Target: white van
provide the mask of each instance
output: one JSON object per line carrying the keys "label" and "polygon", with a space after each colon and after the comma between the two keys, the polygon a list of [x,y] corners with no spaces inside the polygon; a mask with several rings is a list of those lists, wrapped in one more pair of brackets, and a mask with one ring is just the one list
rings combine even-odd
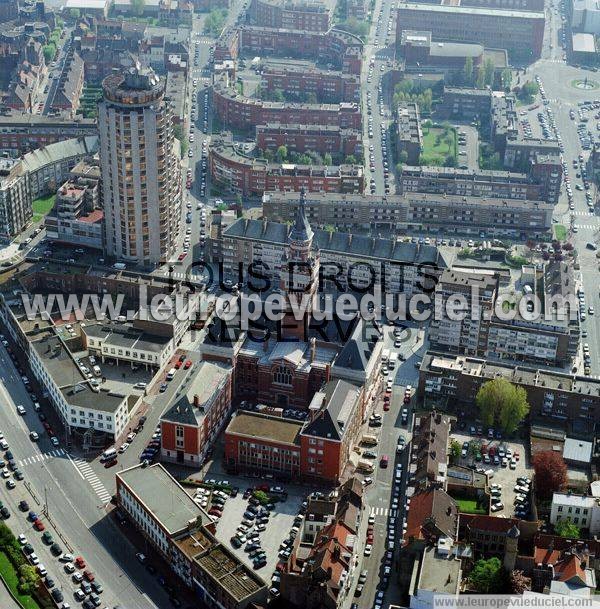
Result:
{"label": "white van", "polygon": [[111,461],[111,460],[116,458],[117,456],[117,452],[115,448],[109,448],[103,452],[101,458],[101,462]]}
{"label": "white van", "polygon": [[176,368],[171,368],[167,374],[166,379],[169,381],[173,379],[176,373]]}
{"label": "white van", "polygon": [[93,371],[96,376],[101,376],[101,370],[99,366],[98,365],[94,365],[93,367]]}

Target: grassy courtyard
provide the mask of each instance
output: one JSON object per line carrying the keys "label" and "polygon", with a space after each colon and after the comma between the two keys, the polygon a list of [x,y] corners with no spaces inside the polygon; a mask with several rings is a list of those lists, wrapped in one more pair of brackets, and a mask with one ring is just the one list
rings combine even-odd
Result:
{"label": "grassy courtyard", "polygon": [[458,498],[454,497],[454,501],[455,500],[461,513],[472,514],[486,514],[487,512],[482,508],[477,506],[477,502],[474,500],[463,498]]}
{"label": "grassy courtyard", "polygon": [[555,238],[559,241],[563,241],[565,240],[567,235],[567,231],[565,226],[561,224],[557,224],[555,225],[554,226],[554,234]]}
{"label": "grassy courtyard", "polygon": [[435,165],[440,166],[444,165],[449,157],[453,158],[455,163],[457,158],[457,136],[456,131],[453,127],[441,128],[430,126],[423,126],[423,147],[419,162],[423,165]]}
{"label": "grassy courtyard", "polygon": [[[31,596],[20,594],[18,590],[19,579],[16,571],[4,552],[0,552],[0,573],[4,581],[13,594],[24,609],[40,609],[39,605]],[[1,582],[0,585],[4,585]]]}
{"label": "grassy courtyard", "polygon": [[36,223],[42,220],[52,209],[55,203],[56,195],[50,195],[37,199],[32,203],[33,211],[33,216],[32,221]]}

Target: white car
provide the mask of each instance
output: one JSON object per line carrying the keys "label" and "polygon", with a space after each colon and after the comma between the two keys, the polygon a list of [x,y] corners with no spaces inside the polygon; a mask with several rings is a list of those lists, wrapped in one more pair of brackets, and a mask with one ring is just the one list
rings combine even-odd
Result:
{"label": "white car", "polygon": [[367,544],[364,549],[364,556],[368,557],[369,556],[371,555],[372,551],[372,546],[371,544]]}
{"label": "white car", "polygon": [[119,447],[118,452],[120,453],[124,453],[128,448],[130,443],[126,442]]}
{"label": "white car", "polygon": [[22,405],[18,405],[17,407],[17,411],[20,415],[24,415],[26,414],[26,410],[24,406]]}
{"label": "white car", "polygon": [[19,543],[22,545],[24,545],[28,543],[28,541],[25,535],[23,534],[19,534],[18,539]]}

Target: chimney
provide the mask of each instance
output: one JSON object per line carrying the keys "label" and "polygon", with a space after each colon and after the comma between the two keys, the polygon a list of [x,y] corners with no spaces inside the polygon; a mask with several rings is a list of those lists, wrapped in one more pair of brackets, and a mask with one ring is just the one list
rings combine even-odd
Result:
{"label": "chimney", "polygon": [[195,407],[199,407],[200,405],[200,400],[198,395],[196,394],[194,394],[193,399],[193,404]]}

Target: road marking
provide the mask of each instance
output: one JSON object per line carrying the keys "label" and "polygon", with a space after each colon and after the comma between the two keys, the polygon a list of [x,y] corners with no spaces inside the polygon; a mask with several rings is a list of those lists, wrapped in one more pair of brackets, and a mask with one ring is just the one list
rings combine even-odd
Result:
{"label": "road marking", "polygon": [[64,449],[56,449],[43,453],[35,454],[25,458],[18,461],[18,466],[20,467],[33,464],[33,463],[43,461],[52,458],[63,457],[66,453]]}
{"label": "road marking", "polygon": [[72,459],[72,460],[72,461],[82,477],[88,482],[101,501],[108,503],[112,497],[91,467],[87,462],[78,458]]}
{"label": "road marking", "polygon": [[387,517],[389,513],[389,508],[378,507],[374,507],[372,506],[370,510],[370,515],[375,516],[382,516]]}

